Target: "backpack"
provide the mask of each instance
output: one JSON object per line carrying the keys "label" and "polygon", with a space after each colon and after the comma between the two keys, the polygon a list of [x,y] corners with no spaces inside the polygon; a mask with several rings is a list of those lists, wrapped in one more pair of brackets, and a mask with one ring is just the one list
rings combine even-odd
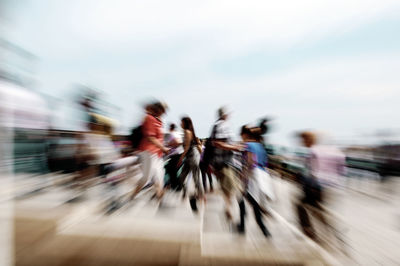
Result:
{"label": "backpack", "polygon": [[207,139],[205,144],[204,146],[203,157],[203,161],[209,164],[212,159],[214,152],[214,148],[210,139]]}
{"label": "backpack", "polygon": [[131,148],[132,146],[133,150],[137,150],[143,137],[142,126],[143,125],[139,125],[131,130],[130,139],[129,137],[131,144]]}
{"label": "backpack", "polygon": [[209,138],[208,137],[204,146],[203,159],[203,161],[207,164],[211,163],[212,160],[214,156],[215,150],[214,145],[213,147],[212,142],[215,138],[216,125],[212,128],[212,132]]}
{"label": "backpack", "polygon": [[212,141],[216,140],[217,129],[218,125],[216,123],[213,127],[212,132],[210,136],[207,140],[205,146],[204,154],[203,157],[203,161],[212,165],[216,170],[220,170],[225,166],[226,166],[228,162],[227,159],[232,158],[233,152],[231,151],[222,150],[218,152],[217,153],[216,149],[212,143]]}

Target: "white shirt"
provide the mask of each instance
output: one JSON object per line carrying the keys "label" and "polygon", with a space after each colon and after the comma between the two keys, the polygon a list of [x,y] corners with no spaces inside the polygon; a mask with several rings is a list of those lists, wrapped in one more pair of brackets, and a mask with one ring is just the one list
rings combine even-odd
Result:
{"label": "white shirt", "polygon": [[215,138],[218,139],[227,139],[228,143],[229,141],[230,143],[232,136],[228,123],[227,124],[226,120],[218,120],[216,123],[217,129],[216,127]]}
{"label": "white shirt", "polygon": [[[166,140],[167,146],[171,141],[175,140],[177,142],[182,144],[182,138],[181,134],[177,131],[172,131],[174,132],[171,132],[167,135]],[[169,156],[181,154],[184,152],[183,146],[181,145],[178,146],[178,147],[171,149],[170,153],[168,154]]]}

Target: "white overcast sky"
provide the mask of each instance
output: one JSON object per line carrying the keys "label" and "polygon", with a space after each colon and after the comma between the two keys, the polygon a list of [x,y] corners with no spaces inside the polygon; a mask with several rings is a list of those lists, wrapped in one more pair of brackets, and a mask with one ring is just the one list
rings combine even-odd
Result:
{"label": "white overcast sky", "polygon": [[122,125],[129,128],[141,119],[140,102],[149,97],[157,97],[168,102],[170,110],[164,122],[177,122],[184,113],[190,115],[200,136],[208,136],[218,106],[228,105],[232,111],[231,126],[236,135],[240,126],[266,115],[274,117],[274,130],[270,138],[272,142],[289,143],[292,131],[311,128],[330,133],[334,137],[346,136],[388,128],[398,128],[398,116],[400,109],[400,0],[345,0],[325,1],[321,0],[239,1],[178,1],[162,0],[158,1],[74,0],[22,0],[9,3],[9,13],[12,23],[7,29],[7,38],[39,57],[34,67],[37,79],[36,90],[63,100],[54,112],[72,115],[66,104],[72,97],[73,84],[80,83],[91,85],[103,91],[106,100],[121,108],[117,117]]}

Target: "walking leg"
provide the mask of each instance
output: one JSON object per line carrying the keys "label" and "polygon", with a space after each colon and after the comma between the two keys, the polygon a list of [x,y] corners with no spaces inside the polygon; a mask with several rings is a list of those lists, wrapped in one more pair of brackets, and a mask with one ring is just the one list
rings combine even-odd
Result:
{"label": "walking leg", "polygon": [[240,222],[238,226],[238,232],[240,233],[244,233],[245,231],[245,218],[246,214],[245,205],[244,197],[242,197],[239,201],[240,218]]}
{"label": "walking leg", "polygon": [[256,219],[256,221],[262,232],[266,237],[270,237],[270,234],[263,221],[262,216],[261,210],[259,205],[256,201],[252,196],[248,194],[247,197],[249,201],[253,207],[254,214]]}

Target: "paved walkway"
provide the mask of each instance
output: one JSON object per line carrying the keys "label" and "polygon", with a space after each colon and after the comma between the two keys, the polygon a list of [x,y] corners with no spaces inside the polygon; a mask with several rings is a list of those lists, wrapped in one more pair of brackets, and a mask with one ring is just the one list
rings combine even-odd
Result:
{"label": "paved walkway", "polygon": [[[250,210],[247,219],[247,233],[244,237],[232,232],[232,226],[224,219],[222,198],[217,192],[208,195],[207,205],[197,215],[193,214],[187,201],[182,201],[179,194],[168,193],[162,206],[150,200],[151,193],[143,193],[137,200],[125,206],[109,216],[105,216],[101,204],[109,194],[104,186],[98,186],[90,189],[84,200],[71,204],[64,204],[73,194],[70,190],[60,187],[50,187],[16,201],[15,221],[16,255],[17,265],[57,265],[134,265],[196,265],[332,265],[336,264],[349,265],[397,265],[400,260],[395,251],[396,247],[400,246],[399,228],[396,224],[396,203],[398,198],[392,196],[380,199],[356,192],[354,188],[344,193],[332,208],[333,212],[342,219],[340,227],[344,233],[349,257],[334,248],[321,247],[305,237],[298,231],[293,210],[292,200],[297,191],[296,187],[285,181],[278,180],[275,184],[278,198],[271,206],[274,217],[265,219],[272,234],[272,239],[266,239],[261,235]],[[129,188],[126,186],[121,188],[121,192]]]}

